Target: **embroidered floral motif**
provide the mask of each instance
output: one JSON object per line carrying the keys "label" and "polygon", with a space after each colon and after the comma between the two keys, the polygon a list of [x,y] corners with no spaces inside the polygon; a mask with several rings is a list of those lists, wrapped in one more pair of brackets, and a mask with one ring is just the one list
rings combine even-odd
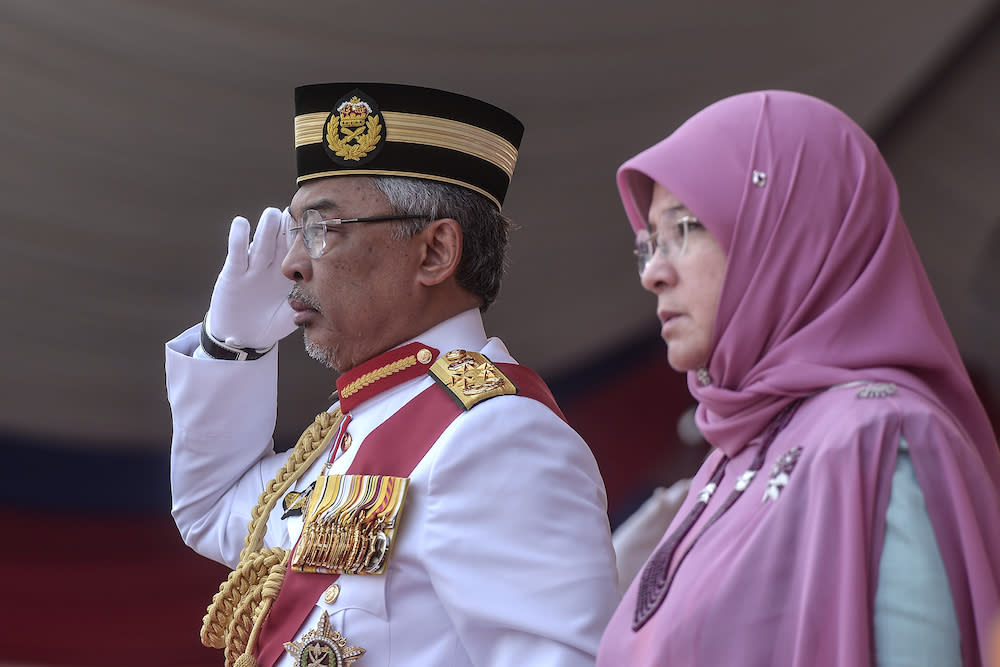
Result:
{"label": "embroidered floral motif", "polygon": [[788,484],[791,473],[800,457],[802,451],[801,447],[796,446],[783,454],[777,459],[774,465],[762,499],[762,503],[768,500],[777,500],[783,488]]}
{"label": "embroidered floral motif", "polygon": [[707,504],[717,488],[717,483],[711,482],[700,491],[698,495],[697,502],[704,504]]}
{"label": "embroidered floral motif", "polygon": [[[638,588],[631,630],[638,631],[658,611],[666,595],[677,569],[702,534],[740,498],[766,460],[769,448],[778,434],[787,425],[801,402],[800,398],[788,404],[776,415],[762,435],[761,444],[749,468],[739,478],[733,490],[702,527],[701,531],[692,538],[685,551],[681,553],[673,570],[668,569],[678,547],[698,520],[725,473],[728,456],[721,457],[706,486],[702,489],[688,514],[659,546],[647,562],[638,578]],[[781,457],[775,468],[776,473],[787,467],[783,484],[787,482],[787,476],[797,459],[801,448],[794,448]],[[789,459],[785,465],[780,464],[784,459]]]}
{"label": "embroidered floral motif", "polygon": [[757,470],[747,470],[739,477],[735,485],[734,489],[740,492],[744,491],[752,481],[756,474]]}

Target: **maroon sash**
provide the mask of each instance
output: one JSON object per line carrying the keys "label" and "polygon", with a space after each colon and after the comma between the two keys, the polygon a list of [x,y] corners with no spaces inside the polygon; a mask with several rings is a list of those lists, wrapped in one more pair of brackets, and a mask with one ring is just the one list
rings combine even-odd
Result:
{"label": "maroon sash", "polygon": [[[419,394],[369,434],[346,473],[408,477],[444,431],[465,408],[446,390],[435,384]],[[282,654],[285,641],[290,641],[308,617],[325,590],[339,578],[340,574],[320,574],[296,572],[289,568],[279,593],[262,625],[255,652],[259,667],[273,667]],[[543,380],[532,370],[516,364],[497,363],[498,368],[518,387],[518,395],[535,399],[548,407],[565,422],[564,416]]]}

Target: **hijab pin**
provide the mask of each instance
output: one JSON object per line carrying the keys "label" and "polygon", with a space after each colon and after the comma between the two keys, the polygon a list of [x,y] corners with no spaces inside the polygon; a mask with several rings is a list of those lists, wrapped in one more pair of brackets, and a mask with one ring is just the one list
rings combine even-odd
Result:
{"label": "hijab pin", "polygon": [[755,169],[752,173],[752,182],[755,186],[759,187],[763,187],[766,185],[767,177],[766,173],[762,171]]}
{"label": "hijab pin", "polygon": [[712,379],[707,369],[703,367],[697,369],[696,374],[698,382],[703,386],[708,386],[712,384]]}

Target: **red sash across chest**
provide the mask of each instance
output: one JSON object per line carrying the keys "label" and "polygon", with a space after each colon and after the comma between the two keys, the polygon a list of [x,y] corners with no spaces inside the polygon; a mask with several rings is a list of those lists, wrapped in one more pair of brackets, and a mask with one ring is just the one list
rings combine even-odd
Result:
{"label": "red sash across chest", "polygon": [[[448,391],[435,384],[419,394],[368,435],[346,474],[388,475],[407,478],[444,431],[464,410]],[[282,654],[285,642],[293,639],[323,593],[341,575],[300,573],[288,568],[279,594],[262,626],[255,653],[259,667],[273,667]],[[544,404],[565,421],[564,417],[544,381],[530,369],[515,364],[497,363],[498,368],[518,387],[518,395],[532,398]]]}

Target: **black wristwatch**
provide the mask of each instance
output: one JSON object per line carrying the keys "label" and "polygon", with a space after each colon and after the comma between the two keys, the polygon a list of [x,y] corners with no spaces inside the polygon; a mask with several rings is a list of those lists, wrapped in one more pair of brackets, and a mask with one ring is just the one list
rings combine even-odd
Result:
{"label": "black wristwatch", "polygon": [[214,359],[238,361],[259,359],[271,350],[273,346],[264,349],[244,348],[229,345],[213,337],[207,328],[205,321],[203,319],[200,336],[200,344],[205,353]]}

